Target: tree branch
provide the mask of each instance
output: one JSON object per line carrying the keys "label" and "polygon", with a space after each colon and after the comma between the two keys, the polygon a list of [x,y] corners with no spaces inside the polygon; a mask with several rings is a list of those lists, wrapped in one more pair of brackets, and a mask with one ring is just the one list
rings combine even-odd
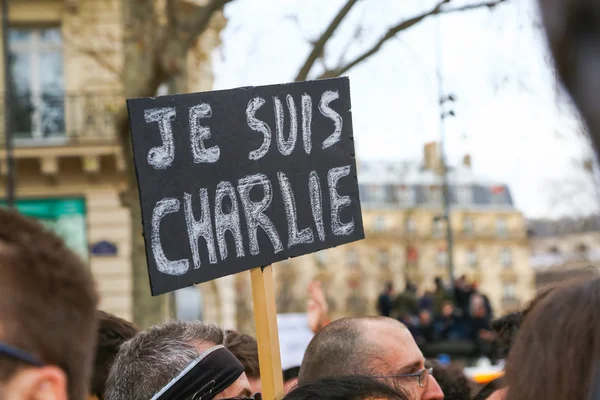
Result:
{"label": "tree branch", "polygon": [[399,33],[410,28],[428,18],[435,15],[462,12],[482,8],[492,8],[508,0],[495,0],[451,8],[441,8],[450,0],[441,0],[435,7],[428,11],[409,19],[403,21],[392,27],[371,48],[364,52],[353,60],[344,65],[341,65],[331,70],[324,71],[317,79],[330,78],[340,76],[376,53],[381,49],[386,42],[393,38]]}
{"label": "tree branch", "polygon": [[334,33],[351,9],[359,0],[348,0],[340,10],[316,42],[314,43],[313,48],[296,76],[295,81],[301,81],[306,80],[310,71],[314,65],[315,62],[323,52],[325,46]]}
{"label": "tree branch", "polygon": [[208,4],[199,8],[199,9],[189,20],[189,24],[191,27],[190,35],[188,41],[188,47],[192,45],[195,40],[206,28],[215,12],[222,10],[225,5],[234,0],[210,0]]}

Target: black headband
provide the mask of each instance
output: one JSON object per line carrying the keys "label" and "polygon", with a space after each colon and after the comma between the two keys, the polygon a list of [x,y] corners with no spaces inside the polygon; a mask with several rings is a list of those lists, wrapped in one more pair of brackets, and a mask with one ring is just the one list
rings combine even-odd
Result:
{"label": "black headband", "polygon": [[224,390],[237,380],[244,371],[243,365],[239,362],[237,358],[222,345],[218,345],[205,351],[195,360],[190,364],[176,377],[161,389],[158,393],[153,396],[151,400],[211,400],[219,393]]}

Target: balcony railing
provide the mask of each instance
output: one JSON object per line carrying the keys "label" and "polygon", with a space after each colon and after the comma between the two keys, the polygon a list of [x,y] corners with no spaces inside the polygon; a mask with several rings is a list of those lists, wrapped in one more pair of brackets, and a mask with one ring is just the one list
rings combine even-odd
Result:
{"label": "balcony railing", "polygon": [[[97,142],[107,143],[116,140],[116,124],[117,112],[124,102],[122,94],[117,93],[80,93],[76,94],[48,93],[35,94],[30,93],[13,96],[10,104],[12,136],[16,147],[22,146],[57,145]],[[4,144],[4,97],[0,97],[0,142]]]}

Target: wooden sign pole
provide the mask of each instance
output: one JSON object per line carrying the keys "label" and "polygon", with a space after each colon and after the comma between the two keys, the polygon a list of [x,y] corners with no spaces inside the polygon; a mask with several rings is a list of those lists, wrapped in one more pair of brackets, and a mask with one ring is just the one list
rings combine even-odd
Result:
{"label": "wooden sign pole", "polygon": [[251,277],[254,311],[259,358],[260,373],[263,399],[268,400],[274,400],[283,395],[283,381],[280,352],[275,300],[274,284],[273,279],[273,270],[271,265],[261,268],[255,268],[250,271]]}

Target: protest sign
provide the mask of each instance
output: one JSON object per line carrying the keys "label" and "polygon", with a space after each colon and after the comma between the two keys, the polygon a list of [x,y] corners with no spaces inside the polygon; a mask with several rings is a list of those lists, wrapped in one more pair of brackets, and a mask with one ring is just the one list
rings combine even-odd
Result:
{"label": "protest sign", "polygon": [[326,80],[127,100],[136,170],[138,180],[151,290],[154,296],[202,282],[364,238],[358,192],[348,78]]}
{"label": "protest sign", "polygon": [[280,340],[281,362],[283,370],[296,367],[300,367],[307,347],[314,335],[309,326],[307,313],[285,313],[283,314],[277,314],[278,331]]}
{"label": "protest sign", "polygon": [[135,165],[138,182],[151,292],[157,295],[224,276],[250,270],[263,397],[271,400],[282,394],[283,389],[272,270],[271,263],[313,252],[364,238],[358,188],[352,125],[349,82],[346,78],[127,100]]}

